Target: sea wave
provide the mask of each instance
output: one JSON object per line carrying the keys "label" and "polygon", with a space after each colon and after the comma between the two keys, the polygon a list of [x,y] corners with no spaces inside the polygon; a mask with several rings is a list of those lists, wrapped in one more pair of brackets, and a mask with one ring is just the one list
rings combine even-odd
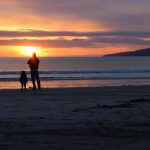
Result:
{"label": "sea wave", "polygon": [[[63,80],[61,81],[66,80],[128,80],[133,79],[131,80],[144,79],[142,80],[150,79],[150,77],[41,77],[41,79],[40,77],[41,81],[59,81]],[[19,79],[17,78],[0,78],[0,82],[11,82],[16,81],[14,82],[18,81],[19,83]],[[29,78],[29,81],[31,81],[31,78]]]}
{"label": "sea wave", "polygon": [[[41,80],[43,81],[47,81],[68,80],[119,80],[136,79],[150,79],[150,76],[147,76],[148,73],[150,73],[150,69],[135,69],[129,70],[125,69],[122,69],[118,70],[53,70],[39,71]],[[1,71],[0,74],[0,82],[18,81],[20,75],[20,71]],[[26,71],[30,81],[30,71]]]}
{"label": "sea wave", "polygon": [[[39,73],[44,75],[45,73],[45,75],[48,74],[57,74],[55,75],[62,74],[102,74],[107,73],[116,74],[129,73],[127,74],[132,73],[150,73],[150,69],[128,69],[130,70],[126,69],[121,69],[117,70],[53,70],[39,71]],[[0,75],[19,75],[20,73],[20,71],[0,71]],[[27,74],[31,73],[29,72],[31,71],[26,71]]]}

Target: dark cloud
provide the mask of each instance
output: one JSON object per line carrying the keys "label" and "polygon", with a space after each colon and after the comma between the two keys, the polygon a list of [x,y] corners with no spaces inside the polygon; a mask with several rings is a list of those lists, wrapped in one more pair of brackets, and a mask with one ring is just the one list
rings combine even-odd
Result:
{"label": "dark cloud", "polygon": [[79,39],[75,39],[68,41],[70,40],[61,40],[63,39],[57,40],[31,40],[23,39],[21,40],[17,39],[13,39],[11,40],[0,40],[0,46],[32,46],[41,47],[50,48],[48,47],[53,48],[64,48],[79,47],[92,47],[92,43],[88,42],[90,41]]}
{"label": "dark cloud", "polygon": [[98,36],[120,36],[137,37],[141,37],[146,38],[150,37],[150,32],[143,32],[121,31],[117,31],[103,32],[99,31],[91,32],[82,32],[66,31],[50,31],[34,30],[18,31],[7,31],[1,30],[0,33],[0,37],[45,37],[62,36],[76,36],[74,37],[85,36],[89,37]]}
{"label": "dark cloud", "polygon": [[71,40],[64,39],[48,40],[43,40],[19,39],[12,39],[0,40],[0,46],[33,46],[49,48],[71,48],[75,47],[86,48],[90,48],[99,47],[105,44],[106,45],[111,45],[115,44],[122,45],[127,44],[138,45],[149,46],[150,42],[150,40],[146,40],[137,38],[130,37],[132,38],[126,37],[109,37],[100,36],[96,37],[90,37],[89,39],[85,39],[75,38]]}

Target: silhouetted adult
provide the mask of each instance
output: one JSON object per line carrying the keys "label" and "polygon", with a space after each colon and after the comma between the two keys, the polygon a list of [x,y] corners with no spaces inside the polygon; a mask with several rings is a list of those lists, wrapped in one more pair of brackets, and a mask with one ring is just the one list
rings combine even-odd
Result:
{"label": "silhouetted adult", "polygon": [[40,61],[39,60],[36,55],[36,53],[33,53],[31,58],[29,59],[27,63],[29,66],[31,71],[31,75],[33,87],[33,89],[36,89],[36,83],[35,83],[37,80],[37,85],[39,89],[41,89],[41,85],[40,81],[39,74],[38,70]]}

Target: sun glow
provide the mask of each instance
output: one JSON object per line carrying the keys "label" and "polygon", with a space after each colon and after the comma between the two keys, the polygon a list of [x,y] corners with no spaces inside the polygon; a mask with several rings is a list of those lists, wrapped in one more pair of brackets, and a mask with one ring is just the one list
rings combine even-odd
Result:
{"label": "sun glow", "polygon": [[25,56],[30,56],[34,53],[35,53],[39,56],[45,56],[45,55],[44,51],[43,53],[40,47],[27,46],[22,48],[23,50],[22,49],[22,54]]}
{"label": "sun glow", "polygon": [[18,49],[21,49],[17,51],[19,51],[21,56],[30,56],[28,57],[32,56],[33,52],[34,53],[38,54],[36,55],[40,57],[44,57],[48,56],[49,52],[48,54],[47,51],[41,47],[27,46],[22,46]]}
{"label": "sun glow", "polygon": [[24,52],[27,56],[31,56],[35,51],[36,54],[37,50],[36,47],[26,47],[24,48]]}

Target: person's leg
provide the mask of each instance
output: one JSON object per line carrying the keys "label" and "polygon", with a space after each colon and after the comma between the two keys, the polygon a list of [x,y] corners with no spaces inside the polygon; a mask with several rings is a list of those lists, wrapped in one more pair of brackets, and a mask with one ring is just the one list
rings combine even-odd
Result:
{"label": "person's leg", "polygon": [[33,89],[36,89],[35,78],[35,72],[33,71],[31,71],[31,75],[33,87]]}
{"label": "person's leg", "polygon": [[36,72],[36,77],[38,88],[41,89],[41,85],[39,76],[39,72],[37,70]]}
{"label": "person's leg", "polygon": [[21,83],[21,88],[23,91],[23,83]]}
{"label": "person's leg", "polygon": [[24,88],[26,91],[26,83],[24,83]]}

